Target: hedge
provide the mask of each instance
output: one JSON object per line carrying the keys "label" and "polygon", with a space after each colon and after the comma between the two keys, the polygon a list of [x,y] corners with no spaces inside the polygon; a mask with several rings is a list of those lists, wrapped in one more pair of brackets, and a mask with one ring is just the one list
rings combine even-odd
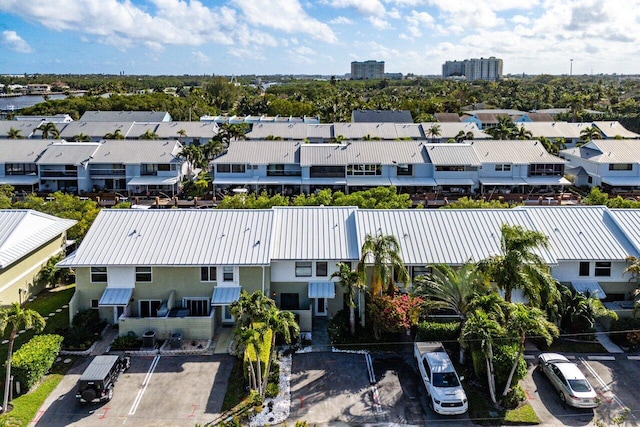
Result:
{"label": "hedge", "polygon": [[436,322],[425,322],[418,323],[417,330],[417,341],[431,341],[454,342],[458,340],[460,333],[461,323],[457,321],[444,323]]}
{"label": "hedge", "polygon": [[48,373],[54,362],[61,348],[63,337],[59,335],[52,335],[36,335],[15,352],[12,359],[12,373],[16,380],[20,382],[23,393],[27,391],[41,379],[44,375]]}

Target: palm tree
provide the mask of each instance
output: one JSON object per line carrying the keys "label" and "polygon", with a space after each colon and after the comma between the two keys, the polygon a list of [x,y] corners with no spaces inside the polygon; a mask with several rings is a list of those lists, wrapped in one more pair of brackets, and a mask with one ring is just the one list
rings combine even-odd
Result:
{"label": "palm tree", "polygon": [[186,160],[188,164],[188,172],[189,178],[191,178],[193,169],[203,167],[204,159],[202,151],[199,146],[192,145],[188,145],[183,147],[178,156]]}
{"label": "palm tree", "polygon": [[[262,388],[262,377],[263,379],[260,357],[261,349],[260,345],[262,336],[264,329],[255,329],[251,327],[243,326],[239,326],[234,330],[234,334],[238,337],[240,345],[242,346],[242,351],[248,363],[250,388],[253,390],[258,390],[261,395]],[[251,357],[247,356],[246,352],[249,347],[255,352],[256,361],[255,368]]]}
{"label": "palm tree", "polygon": [[556,155],[560,152],[558,151],[566,148],[566,143],[564,138],[556,138],[552,140],[543,136],[537,138],[543,146],[548,153]]}
{"label": "palm tree", "polygon": [[50,122],[46,122],[41,124],[35,129],[42,131],[42,139],[48,139],[50,135],[51,137],[52,135],[53,139],[58,139],[60,135],[60,133],[54,123]]}
{"label": "palm tree", "polygon": [[338,278],[340,283],[344,287],[347,298],[347,304],[349,308],[349,320],[350,332],[352,336],[355,335],[355,310],[356,304],[355,300],[357,291],[367,288],[361,275],[356,271],[352,271],[350,265],[343,262],[337,263],[338,270],[331,275],[331,278]]}
{"label": "palm tree", "polygon": [[493,346],[495,341],[500,337],[504,336],[505,332],[500,323],[486,313],[482,310],[476,310],[470,314],[464,328],[461,332],[461,339],[466,342],[471,342],[478,346],[484,355],[486,368],[487,382],[491,399],[494,405],[497,405],[496,393],[495,376],[493,361]]}
{"label": "palm tree", "polygon": [[596,127],[592,126],[589,126],[581,131],[580,134],[580,138],[583,143],[591,142],[594,139],[600,139],[603,137],[602,136]]}
{"label": "palm tree", "polygon": [[426,131],[427,136],[431,138],[433,143],[441,134],[441,128],[439,124],[434,124]]}
{"label": "palm tree", "polygon": [[23,309],[18,302],[14,302],[7,308],[0,310],[0,332],[4,333],[5,329],[9,326],[11,330],[7,355],[6,370],[6,376],[4,386],[4,396],[3,405],[1,411],[6,412],[8,404],[9,390],[10,392],[11,365],[14,342],[19,330],[23,329],[32,328],[37,333],[43,330],[46,322],[42,316],[34,310],[30,309]]}
{"label": "palm tree", "polygon": [[456,143],[460,143],[466,140],[473,140],[474,136],[473,132],[469,131],[465,133],[464,130],[460,130],[457,135],[453,138]]}
{"label": "palm tree", "polygon": [[222,153],[224,152],[225,148],[221,141],[210,139],[207,144],[201,147],[202,152],[204,159],[208,162],[214,159]]}
{"label": "palm tree", "polygon": [[147,140],[156,140],[159,138],[158,134],[151,130],[152,129],[147,129],[143,134],[139,136],[140,139]]}
{"label": "palm tree", "polygon": [[116,140],[120,140],[126,138],[120,129],[116,129],[114,132],[105,134],[104,137],[104,139]]}
{"label": "palm tree", "polygon": [[512,135],[515,139],[522,140],[529,140],[533,139],[533,135],[531,131],[527,129],[522,125],[515,127],[517,128],[513,134]]}
{"label": "palm tree", "polygon": [[177,133],[179,137],[179,142],[182,143],[182,139],[186,137],[187,136],[187,132],[183,129],[180,129]]}
{"label": "palm tree", "polygon": [[77,142],[86,142],[91,141],[91,136],[81,133],[73,136],[73,140]]}
{"label": "palm tree", "polygon": [[508,320],[505,328],[511,335],[517,339],[518,347],[518,353],[512,366],[502,395],[506,396],[511,386],[514,374],[521,357],[524,352],[526,339],[527,335],[532,335],[544,339],[547,345],[551,344],[554,338],[558,336],[558,330],[557,326],[548,320],[545,313],[540,309],[516,303],[511,305]]}
{"label": "palm tree", "polygon": [[636,280],[636,288],[634,291],[634,304],[633,317],[635,318],[639,309],[640,311],[640,259],[633,256],[628,256],[626,260],[630,264],[624,271],[624,273],[631,273],[633,276],[632,280]]}
{"label": "palm tree", "polygon": [[[293,338],[297,338],[300,332],[300,328],[298,324],[295,320],[295,315],[290,311],[276,309],[274,305],[267,311],[266,322],[267,325],[272,331],[271,354],[268,360],[265,373],[265,378],[269,378],[272,359],[275,355],[276,335],[281,335],[286,344],[290,344]],[[266,387],[261,388],[261,394],[264,398]]]}
{"label": "palm tree", "polygon": [[397,271],[397,277],[400,282],[409,283],[410,278],[406,268],[400,256],[400,246],[395,236],[379,234],[375,236],[367,234],[361,250],[362,255],[357,268],[358,273],[364,276],[367,259],[372,258],[373,262],[373,266],[371,280],[371,296],[380,295],[384,291],[393,292],[393,270]]}
{"label": "palm tree", "polygon": [[10,128],[7,133],[7,138],[12,139],[22,139],[21,130],[10,127]]}
{"label": "palm tree", "polygon": [[547,266],[542,257],[533,251],[537,249],[546,249],[548,245],[548,238],[540,232],[526,229],[519,225],[504,224],[501,228],[501,254],[490,257],[479,262],[478,267],[483,272],[495,283],[499,289],[504,291],[504,297],[506,301],[511,302],[512,294],[515,289],[521,289],[532,306],[539,307],[543,303],[552,303],[558,299],[557,282],[550,274]]}

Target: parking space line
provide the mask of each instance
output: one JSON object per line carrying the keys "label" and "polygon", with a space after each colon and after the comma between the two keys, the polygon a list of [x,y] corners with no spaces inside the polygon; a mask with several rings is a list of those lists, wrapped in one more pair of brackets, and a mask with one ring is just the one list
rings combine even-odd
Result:
{"label": "parking space line", "polygon": [[611,391],[611,397],[620,407],[624,409],[626,407],[616,394],[612,392],[610,388],[598,374],[595,370],[584,358],[580,358],[582,363],[598,382],[601,386],[604,391]]}
{"label": "parking space line", "polygon": [[594,355],[590,355],[586,357],[589,359],[587,360],[602,361],[613,361],[615,360],[615,356],[602,356]]}
{"label": "parking space line", "polygon": [[627,356],[628,360],[640,360],[640,356],[633,356],[629,355],[631,356]]}
{"label": "parking space line", "polygon": [[154,358],[144,379],[142,384],[143,386],[139,391],[129,412],[129,415],[134,415],[141,400],[143,395],[146,390],[149,383],[151,377],[160,359],[160,355],[154,356]]}

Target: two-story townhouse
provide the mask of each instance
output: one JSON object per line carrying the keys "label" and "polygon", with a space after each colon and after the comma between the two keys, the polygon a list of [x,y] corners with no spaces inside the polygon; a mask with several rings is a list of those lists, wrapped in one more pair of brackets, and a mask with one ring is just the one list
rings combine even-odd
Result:
{"label": "two-story townhouse", "polygon": [[36,162],[39,170],[40,188],[41,191],[50,192],[61,191],[73,194],[78,194],[81,192],[90,192],[92,189],[92,184],[89,173],[88,167],[88,163],[100,146],[100,143],[90,142],[71,142],[54,140]]}
{"label": "two-story townhouse", "polygon": [[11,140],[0,140],[0,185],[9,185],[13,186],[16,192],[20,193],[24,192],[31,193],[38,190],[40,182],[37,161],[52,141],[39,139],[27,140]]}
{"label": "two-story townhouse", "polygon": [[567,161],[567,168],[572,167],[572,174],[579,175],[576,171],[585,170],[584,179],[574,183],[578,185],[601,186],[607,191],[612,193],[630,191],[640,189],[640,140],[606,140],[602,139],[591,141],[580,147],[573,148],[560,151],[559,156]]}
{"label": "two-story townhouse", "polygon": [[277,192],[283,194],[300,194],[302,183],[300,161],[300,151],[301,141],[285,140],[238,140],[232,142],[226,151],[210,163],[210,169],[212,173],[214,189],[223,189],[243,187],[248,187],[252,190],[259,192],[264,190],[270,192]]}
{"label": "two-story townhouse", "polygon": [[46,284],[37,280],[40,271],[50,258],[63,252],[67,246],[66,231],[75,224],[75,220],[63,219],[39,212],[30,210],[0,210],[0,305],[5,307],[15,302],[22,304],[34,295],[40,292]]}
{"label": "two-story townhouse", "polygon": [[333,144],[303,144],[300,149],[300,164],[302,171],[302,187],[304,192],[310,192],[327,187],[337,190],[349,192],[357,191],[373,187],[394,185],[400,187],[427,187],[430,191],[435,184],[432,167],[428,162],[424,142],[409,140],[392,141],[376,140],[356,140]]}
{"label": "two-story townhouse", "polygon": [[473,146],[465,143],[459,144],[430,144],[426,146],[426,152],[433,169],[433,177],[436,183],[438,191],[446,193],[452,193],[467,194],[478,190],[478,170],[482,164]]}
{"label": "two-story townhouse", "polygon": [[180,157],[183,146],[176,140],[139,140],[135,141],[124,139],[122,140],[104,140],[99,144],[99,148],[91,157],[88,162],[89,177],[92,184],[92,191],[113,191],[126,192],[133,195],[140,195],[164,193],[172,198],[177,192],[179,183],[187,171],[188,166],[185,159]]}
{"label": "two-story townhouse", "polygon": [[132,331],[141,336],[145,331],[152,330],[161,338],[167,338],[176,333],[182,333],[185,338],[212,338],[216,324],[233,321],[228,306],[239,298],[241,288],[250,292],[260,290],[269,295],[270,288],[269,255],[273,210],[234,211],[214,210],[187,210],[179,209],[144,211],[104,209],[100,213],[77,251],[58,265],[74,268],[76,272],[76,291],[70,303],[71,316],[84,309],[96,309],[104,319],[113,324],[118,324],[122,335]]}
{"label": "two-story townhouse", "polygon": [[564,178],[564,166],[566,162],[558,157],[548,153],[542,144],[536,140],[478,140],[468,142],[474,149],[482,164],[478,171],[478,176],[482,193],[514,193],[525,194],[533,192],[552,192],[566,185],[571,185],[571,182]]}

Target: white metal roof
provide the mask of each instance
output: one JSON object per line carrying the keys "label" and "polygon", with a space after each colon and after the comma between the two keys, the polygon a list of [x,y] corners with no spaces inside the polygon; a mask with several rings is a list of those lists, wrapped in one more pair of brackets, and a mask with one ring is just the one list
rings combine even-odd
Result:
{"label": "white metal roof", "polygon": [[622,230],[626,237],[635,248],[640,254],[640,209],[610,209],[609,213],[617,225]]}
{"label": "white metal roof", "polygon": [[66,125],[60,132],[60,137],[64,139],[71,140],[76,135],[80,134],[89,135],[93,138],[104,138],[105,135],[116,132],[116,130],[119,130],[123,136],[126,136],[133,124],[133,122],[97,122],[75,121]]}
{"label": "white metal roof", "polygon": [[51,240],[55,238],[73,226],[78,221],[59,218],[39,212],[30,210],[0,210],[0,268],[5,268],[12,263],[25,256]]}
{"label": "white metal roof", "polygon": [[422,142],[405,140],[397,141],[373,140],[354,140],[336,144],[302,144],[300,151],[300,163],[302,167],[326,165],[373,164],[387,165],[396,164],[424,164],[427,160]]}
{"label": "white metal roof", "polygon": [[617,140],[615,139],[601,139],[591,141],[580,147],[563,150],[560,152],[564,155],[567,155],[584,159],[594,162],[607,164],[612,163],[640,163],[640,140],[630,139]]}
{"label": "white metal roof", "polygon": [[532,133],[533,137],[561,138],[572,139],[576,139],[580,138],[580,130],[566,122],[558,121],[556,122],[522,122],[517,124],[517,126],[521,126]]}
{"label": "white metal roof", "polygon": [[[500,228],[504,223],[520,225],[527,229],[537,229],[526,212],[509,209],[432,210],[428,209],[408,209],[406,210],[357,210],[355,214],[358,240],[360,249],[367,234],[375,235],[379,234],[395,236],[400,245],[402,260],[409,265],[425,265],[431,263],[444,263],[452,265],[460,265],[470,261],[476,262],[500,253]],[[547,263],[554,264],[556,259],[551,252],[542,250],[541,255]]]}
{"label": "white metal roof", "polygon": [[254,123],[250,132],[247,133],[247,138],[252,139],[264,139],[270,136],[276,137],[280,137],[285,140],[289,139],[302,140],[307,137],[307,124],[300,122],[295,123],[279,122],[266,122],[262,123]]}
{"label": "white metal roof", "polygon": [[204,210],[182,209],[152,210],[128,210],[102,209],[76,253],[72,262],[68,266],[185,265],[265,265],[269,263],[269,251],[273,211],[269,210]]}
{"label": "white metal roof", "polygon": [[100,145],[99,143],[89,142],[69,142],[64,141],[60,142],[56,142],[50,145],[37,161],[38,164],[43,165],[59,164],[70,165],[78,165],[82,162],[88,162],[94,154]]}
{"label": "white metal roof", "polygon": [[483,163],[523,164],[564,164],[566,161],[556,156],[549,154],[545,149],[542,143],[536,140],[476,140],[467,142],[475,149],[478,158]]}
{"label": "white metal roof", "polygon": [[40,125],[41,121],[32,121],[0,120],[0,139],[7,138],[8,131],[12,128],[20,131],[20,136],[23,138],[27,138],[34,133],[35,129]]}
{"label": "white metal roof", "polygon": [[[195,122],[181,121],[177,122],[163,122],[159,124],[156,129],[156,132],[160,139],[178,139],[182,137],[177,133],[181,130],[184,130],[186,134],[185,138],[191,138],[195,137],[200,138],[211,138],[218,133],[219,126],[214,122]],[[201,143],[205,143],[208,141],[201,141]]]}
{"label": "white metal roof", "polygon": [[275,207],[274,212],[274,217],[271,258],[275,260],[355,260],[359,258],[359,246],[353,231],[355,226],[353,212],[357,209],[353,207]]}
{"label": "white metal roof", "polygon": [[426,139],[430,141],[429,130],[433,125],[437,125],[440,130],[440,136],[436,137],[438,139],[448,139],[455,138],[459,133],[461,131],[465,133],[470,132],[472,133],[474,139],[483,139],[492,138],[488,135],[480,130],[475,122],[426,122],[421,124],[422,129]]}
{"label": "white metal roof", "polygon": [[138,122],[134,122],[131,127],[127,135],[126,134],[127,138],[139,139],[143,135],[148,131],[152,133],[156,133],[156,130],[159,124],[158,123]]}
{"label": "white metal roof", "polygon": [[557,206],[552,208],[535,206],[537,207],[522,207],[517,209],[526,211],[534,221],[538,230],[548,236],[550,248],[557,260],[625,260],[628,256],[637,254],[637,252],[611,217],[607,208],[602,206]]}
{"label": "white metal roof", "polygon": [[303,145],[300,141],[282,140],[238,140],[230,142],[227,150],[211,162],[215,164],[253,164],[257,165],[280,164],[298,164],[300,160],[299,148]]}
{"label": "white metal roof", "polygon": [[90,161],[91,164],[107,164],[111,163],[122,164],[161,163],[167,164],[172,163],[181,163],[185,161],[177,157],[184,147],[176,140],[171,141],[165,140],[124,140],[107,140],[102,142]]}
{"label": "white metal roof", "polygon": [[379,137],[384,140],[392,140],[398,138],[395,123],[383,123],[361,122],[359,123],[335,123],[333,124],[335,136],[342,135],[346,139],[351,139],[356,140],[364,138],[368,135],[372,137]]}
{"label": "white metal roof", "polygon": [[640,135],[625,128],[620,122],[616,121],[594,121],[592,125],[596,126],[605,137],[610,138],[620,137],[625,138],[639,138]]}
{"label": "white metal roof", "polygon": [[0,139],[0,163],[34,163],[45,150],[51,144],[51,140],[33,139],[14,140],[12,139]]}
{"label": "white metal roof", "polygon": [[426,144],[426,151],[432,163],[437,166],[452,166],[457,165],[478,166],[482,165],[473,146],[466,143],[462,143],[458,144]]}

